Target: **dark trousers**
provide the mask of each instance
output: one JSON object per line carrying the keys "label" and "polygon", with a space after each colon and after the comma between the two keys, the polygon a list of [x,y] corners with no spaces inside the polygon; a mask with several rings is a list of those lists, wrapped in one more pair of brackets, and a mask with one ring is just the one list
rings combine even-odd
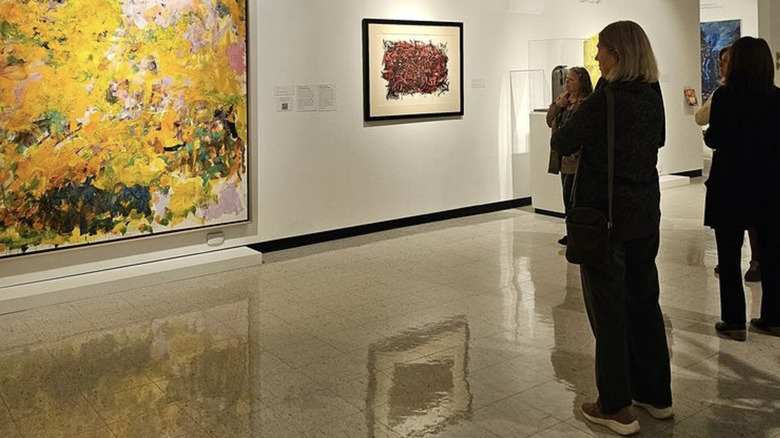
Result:
{"label": "dark trousers", "polygon": [[751,262],[755,261],[756,262],[760,262],[760,252],[758,248],[758,242],[755,230],[755,228],[750,228],[748,231],[750,245],[751,251]]}
{"label": "dark trousers", "polygon": [[[744,228],[724,228],[715,228],[719,270],[719,282],[721,306],[721,319],[727,323],[736,324],[744,324],[746,320],[746,307],[741,268],[742,249],[744,238]],[[772,326],[780,326],[780,227],[776,224],[760,224],[755,227],[755,231],[761,263],[761,281],[762,285],[761,318]]]}
{"label": "dark trousers", "polygon": [[568,212],[571,207],[571,197],[572,193],[575,174],[567,174],[561,173],[561,179],[563,196],[564,208],[565,208],[564,212],[568,215]]}
{"label": "dark trousers", "polygon": [[586,309],[596,341],[596,380],[602,412],[613,413],[630,404],[634,400],[659,406],[672,406],[670,362],[663,316],[658,302],[660,293],[657,268],[655,262],[659,246],[659,232],[650,236],[613,244],[611,264],[606,266],[581,265],[581,273]]}
{"label": "dark trousers", "polygon": [[746,324],[746,304],[741,271],[741,249],[743,245],[745,229],[741,228],[727,228],[721,227],[715,229],[719,274],[719,285],[721,309],[721,320],[731,324]]}

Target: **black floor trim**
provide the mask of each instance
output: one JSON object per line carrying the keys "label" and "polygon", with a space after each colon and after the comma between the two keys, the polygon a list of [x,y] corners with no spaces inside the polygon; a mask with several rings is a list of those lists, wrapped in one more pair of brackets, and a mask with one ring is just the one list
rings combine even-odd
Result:
{"label": "black floor trim", "polygon": [[565,218],[565,214],[563,213],[556,212],[542,209],[534,209],[534,212],[538,214],[555,217],[560,218]]}
{"label": "black floor trim", "polygon": [[671,173],[671,175],[680,176],[685,176],[687,177],[694,178],[703,176],[703,170],[701,169],[695,169],[697,170],[692,170],[688,171]]}
{"label": "black floor trim", "polygon": [[488,213],[531,205],[531,197],[468,207],[381,222],[321,232],[270,241],[249,245],[251,249],[266,253],[356,236],[394,229],[457,218]]}

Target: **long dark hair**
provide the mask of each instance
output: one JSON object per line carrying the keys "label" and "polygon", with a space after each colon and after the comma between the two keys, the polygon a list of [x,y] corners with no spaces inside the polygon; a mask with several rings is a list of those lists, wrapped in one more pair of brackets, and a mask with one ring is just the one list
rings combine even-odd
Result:
{"label": "long dark hair", "polygon": [[581,67],[571,67],[570,70],[574,72],[577,76],[579,80],[580,84],[580,97],[585,98],[589,96],[593,91],[592,81],[588,72],[585,68]]}
{"label": "long dark hair", "polygon": [[774,88],[774,68],[771,51],[766,41],[760,38],[742,37],[731,46],[729,67],[726,73],[725,84],[736,91],[744,94],[767,95],[771,93]]}

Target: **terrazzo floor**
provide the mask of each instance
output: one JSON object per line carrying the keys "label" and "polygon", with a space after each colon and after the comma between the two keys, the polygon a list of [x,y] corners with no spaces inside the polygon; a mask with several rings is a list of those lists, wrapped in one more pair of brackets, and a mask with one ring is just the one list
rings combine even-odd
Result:
{"label": "terrazzo floor", "polygon": [[[346,438],[453,437],[474,438],[615,436],[607,429],[587,423],[579,412],[579,405],[596,397],[593,364],[594,342],[584,310],[578,268],[567,263],[557,242],[564,230],[563,221],[519,209],[423,225],[267,254],[263,265],[197,278],[0,316],[0,437],[331,437]],[[658,259],[664,312],[672,358],[675,419],[661,422],[640,411],[641,437],[780,437],[780,339],[751,331],[745,343],[719,338],[712,327],[719,314],[713,233],[702,226],[704,186],[696,179],[692,185],[664,190],[661,250]],[[745,283],[751,317],[757,314],[761,285]]]}

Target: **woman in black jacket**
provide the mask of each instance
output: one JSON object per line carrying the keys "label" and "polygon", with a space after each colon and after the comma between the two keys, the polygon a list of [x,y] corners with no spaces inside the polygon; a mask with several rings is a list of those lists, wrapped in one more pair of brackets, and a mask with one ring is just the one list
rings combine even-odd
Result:
{"label": "woman in black jacket", "polygon": [[746,304],[741,275],[741,252],[744,230],[755,227],[761,265],[762,300],[760,318],[751,319],[751,324],[758,329],[780,336],[780,176],[780,144],[777,133],[777,124],[780,120],[780,89],[774,86],[774,68],[771,52],[765,40],[743,36],[730,48],[731,57],[724,84],[712,96],[710,124],[705,136],[705,143],[714,150],[710,175],[706,183],[707,190],[704,223],[715,229],[720,277],[721,320],[715,327],[718,333],[743,342],[746,338]]}
{"label": "woman in black jacket", "polygon": [[551,146],[563,156],[582,149],[574,205],[598,208],[607,214],[607,111],[606,88],[612,89],[615,100],[615,136],[612,246],[610,264],[605,266],[585,265],[580,266],[586,308],[596,341],[596,381],[600,398],[596,402],[583,404],[582,412],[589,421],[606,426],[622,435],[634,434],[640,429],[632,404],[645,408],[656,419],[672,418],[671,375],[665,328],[659,304],[659,282],[655,260],[659,248],[660,190],[656,167],[658,150],[664,141],[664,110],[660,95],[657,91],[658,70],[653,50],[643,29],[635,22],[621,21],[609,25],[600,32],[596,59],[607,84],[593,93],[565,125],[552,135]]}

